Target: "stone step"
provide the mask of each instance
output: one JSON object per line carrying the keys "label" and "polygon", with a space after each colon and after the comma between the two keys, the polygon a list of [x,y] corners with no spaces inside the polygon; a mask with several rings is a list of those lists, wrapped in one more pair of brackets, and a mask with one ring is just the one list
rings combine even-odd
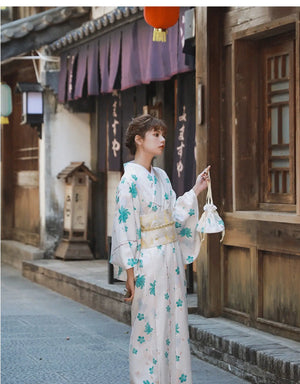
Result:
{"label": "stone step", "polygon": [[[23,261],[23,276],[35,282],[53,290],[69,298],[105,314],[119,321],[130,324],[130,317],[131,308],[129,304],[124,302],[124,284],[117,283],[112,285],[107,283],[107,261],[103,264],[100,260],[82,261],[41,260],[31,262],[27,261]],[[79,267],[77,271],[74,267],[74,263]]]}
{"label": "stone step", "polygon": [[31,260],[42,259],[44,256],[44,252],[38,248],[17,241],[11,240],[1,240],[1,261],[14,267],[20,270],[22,269],[22,262],[25,260]]}
{"label": "stone step", "polygon": [[196,315],[189,315],[189,326],[191,342],[191,348],[194,354],[203,360],[213,364],[255,384],[300,384],[300,343],[295,341],[269,334],[223,318],[206,318]]}
{"label": "stone step", "polygon": [[[189,326],[192,352],[201,359],[218,366],[254,384],[300,384],[300,343],[263,332],[223,318],[205,318],[194,313],[195,296],[188,295],[189,305]],[[130,324],[130,305],[124,302],[124,283],[108,284],[108,262],[104,260],[76,261],[49,260],[23,261],[23,275],[33,281],[54,290],[59,293],[105,314],[119,321]]]}

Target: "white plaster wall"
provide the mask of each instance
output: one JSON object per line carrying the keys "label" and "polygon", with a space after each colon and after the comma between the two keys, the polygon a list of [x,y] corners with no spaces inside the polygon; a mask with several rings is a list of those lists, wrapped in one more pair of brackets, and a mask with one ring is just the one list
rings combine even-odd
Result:
{"label": "white plaster wall", "polygon": [[61,237],[63,225],[63,218],[65,187],[64,181],[57,179],[57,175],[73,161],[84,162],[90,169],[91,157],[90,120],[90,115],[85,113],[71,113],[61,105],[56,103],[56,98],[51,91],[45,93],[44,97],[45,101],[45,111],[42,137],[39,148],[40,152],[39,174],[40,190],[40,220],[41,248],[44,250],[46,257],[51,257]]}
{"label": "white plaster wall", "polygon": [[79,162],[84,161],[86,166],[90,168],[91,155],[90,130],[90,119],[89,114],[83,113],[72,113],[59,104],[56,113],[53,117],[51,123],[51,175],[53,179],[55,194],[60,205],[63,207],[64,201],[64,182],[57,179],[57,174],[60,172],[72,162]]}

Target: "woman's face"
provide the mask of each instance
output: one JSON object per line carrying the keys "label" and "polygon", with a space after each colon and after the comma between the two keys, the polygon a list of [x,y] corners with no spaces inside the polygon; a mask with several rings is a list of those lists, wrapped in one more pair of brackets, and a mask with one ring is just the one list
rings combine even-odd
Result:
{"label": "woman's face", "polygon": [[139,145],[137,145],[137,150],[142,151],[154,157],[159,155],[163,152],[165,145],[165,138],[163,135],[161,130],[155,130],[153,129],[146,132],[144,138],[139,137]]}

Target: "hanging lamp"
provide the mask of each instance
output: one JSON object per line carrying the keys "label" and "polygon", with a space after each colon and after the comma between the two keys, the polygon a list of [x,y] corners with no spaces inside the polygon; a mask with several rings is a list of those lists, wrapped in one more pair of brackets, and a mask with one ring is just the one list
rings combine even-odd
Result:
{"label": "hanging lamp", "polygon": [[1,82],[1,124],[9,124],[9,121],[8,117],[12,112],[12,92],[10,86],[5,83]]}
{"label": "hanging lamp", "polygon": [[144,18],[147,23],[154,28],[153,33],[153,41],[166,42],[167,29],[175,25],[179,18],[180,7],[150,7],[146,6],[144,9]]}

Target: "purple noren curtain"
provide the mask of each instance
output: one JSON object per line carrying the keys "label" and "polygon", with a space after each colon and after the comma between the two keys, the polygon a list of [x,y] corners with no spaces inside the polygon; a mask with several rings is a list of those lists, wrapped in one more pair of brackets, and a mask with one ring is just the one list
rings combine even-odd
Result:
{"label": "purple noren curtain", "polygon": [[73,100],[74,98],[74,92],[76,76],[77,75],[75,66],[77,61],[77,50],[73,50],[68,58],[68,66],[67,95],[67,100]]}
{"label": "purple noren curtain", "polygon": [[133,23],[126,26],[122,28],[122,57],[121,80],[121,91],[137,85],[141,84],[140,68],[137,39],[138,38],[137,23]]}
{"label": "purple noren curtain", "polygon": [[101,84],[101,92],[104,93],[108,92],[109,86],[108,87],[109,75],[108,63],[109,43],[109,35],[104,35],[106,36],[101,37],[99,44],[100,64]]}
{"label": "purple noren curtain", "polygon": [[86,77],[86,68],[88,53],[87,45],[83,45],[85,46],[80,47],[78,55],[77,71],[76,78],[74,95],[74,99],[78,99],[82,97],[83,91],[84,82]]}
{"label": "purple noren curtain", "polygon": [[114,32],[116,33],[111,34],[110,39],[110,66],[109,71],[108,88],[108,92],[112,92],[113,91],[116,78],[119,66],[119,62],[121,45],[121,32],[122,31],[118,30]]}
{"label": "purple noren curtain", "polygon": [[89,96],[92,95],[99,95],[99,67],[98,63],[99,53],[99,43],[98,41],[94,41],[89,44],[88,51],[88,66],[87,87],[87,91]]}
{"label": "purple noren curtain", "polygon": [[142,83],[146,84],[152,81],[157,81],[169,79],[172,75],[176,73],[177,41],[177,33],[178,29],[176,25],[168,29],[167,42],[163,43],[153,42],[152,40],[153,28],[148,25],[144,20],[139,20],[137,24],[138,28],[138,50],[141,74],[141,79]]}
{"label": "purple noren curtain", "polygon": [[58,94],[58,102],[63,103],[65,102],[66,92],[67,69],[67,55],[68,55],[65,51],[61,56],[61,66],[59,75]]}
{"label": "purple noren curtain", "polygon": [[[87,75],[87,87],[88,95],[96,95],[113,92],[121,60],[121,81],[120,90],[125,90],[132,87],[147,84],[153,81],[161,81],[169,79],[176,74],[182,73],[194,70],[194,64],[186,65],[186,56],[183,52],[184,42],[184,13],[187,7],[180,7],[179,22],[167,30],[167,43],[152,42],[153,29],[143,19],[130,23],[80,47],[77,60],[77,50],[73,49],[67,53],[62,53],[59,87],[59,101],[62,102],[83,97],[83,89]],[[66,98],[65,85],[68,81]]]}

